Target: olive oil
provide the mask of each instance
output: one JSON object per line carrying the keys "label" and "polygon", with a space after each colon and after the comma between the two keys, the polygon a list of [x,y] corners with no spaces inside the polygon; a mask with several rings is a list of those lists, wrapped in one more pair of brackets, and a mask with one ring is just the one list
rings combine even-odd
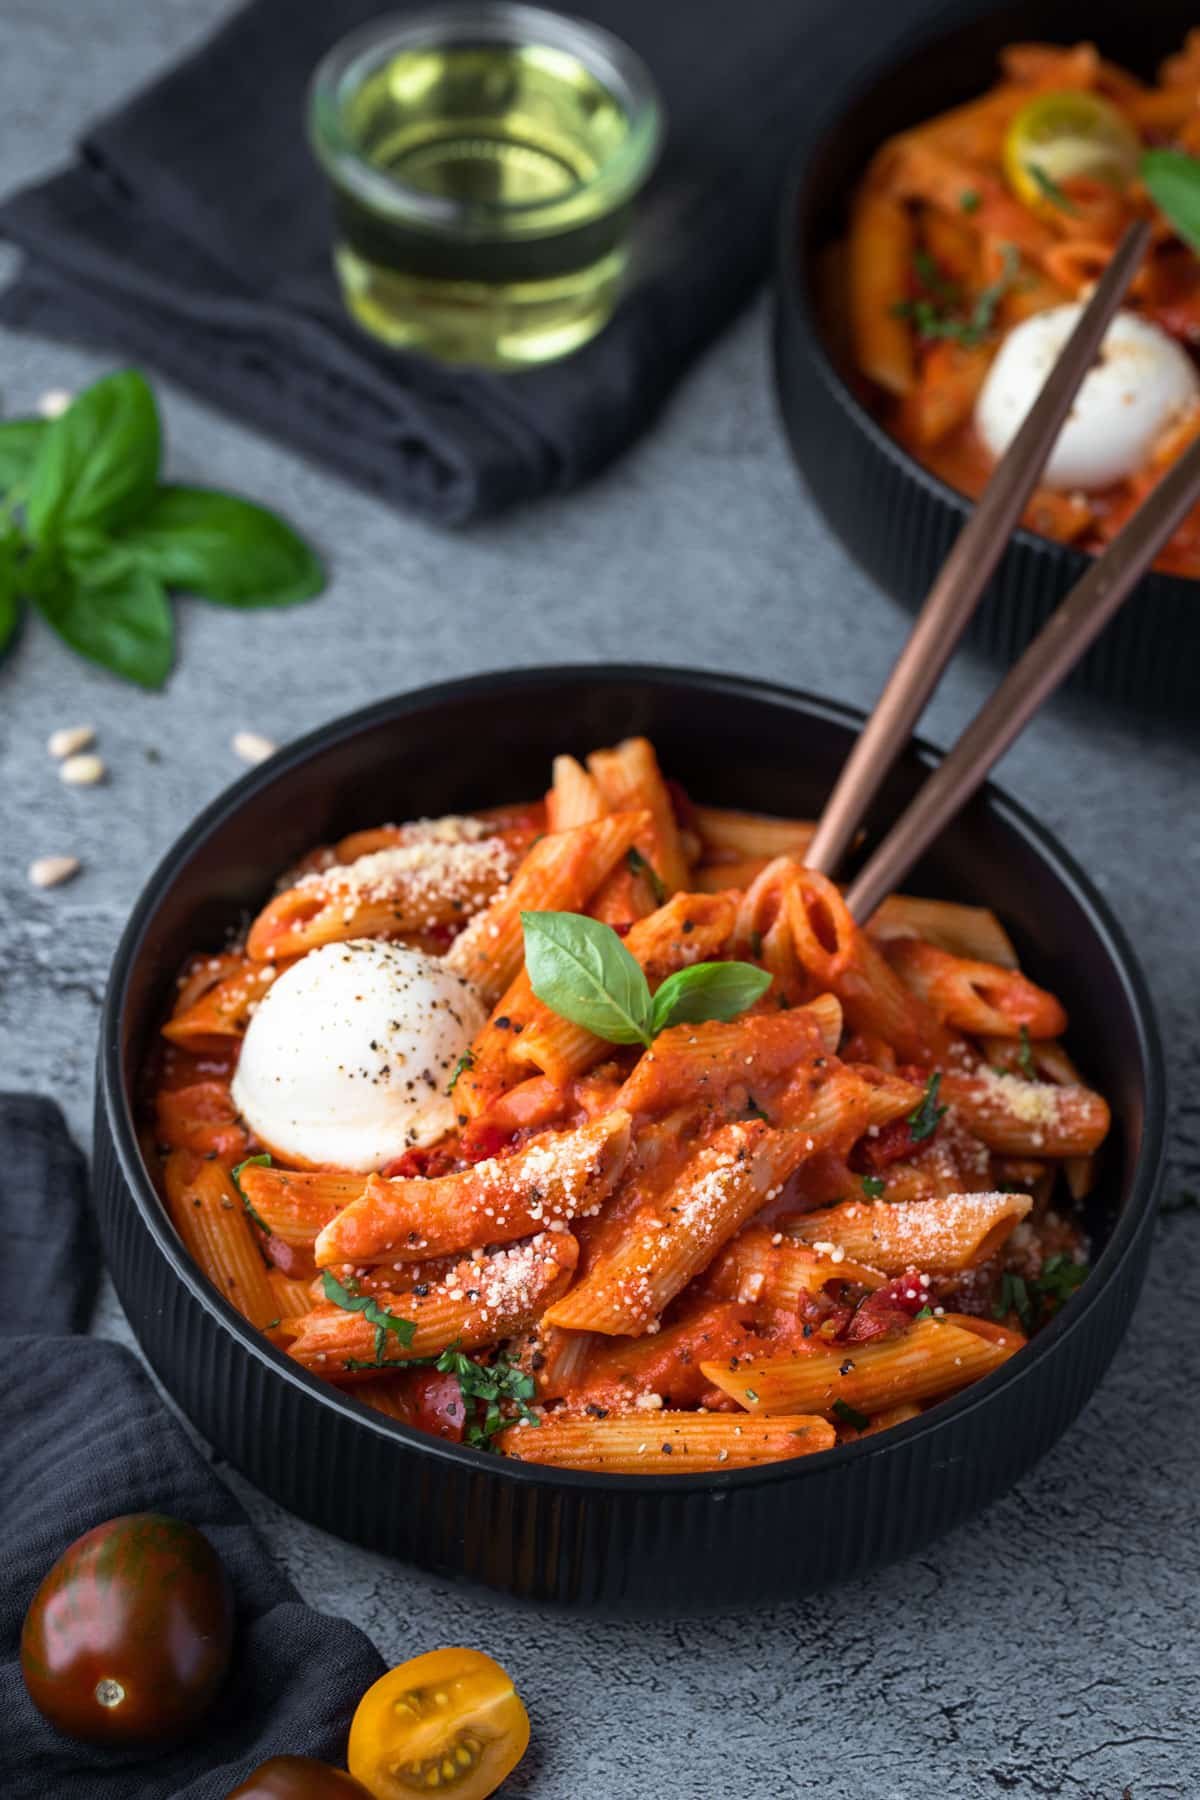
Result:
{"label": "olive oil", "polygon": [[[633,92],[618,65],[597,67],[570,46],[469,29],[458,14],[458,33],[414,42],[411,30],[378,53],[349,58],[323,111],[320,72],[314,97],[313,137],[332,180],[337,234],[333,256],[348,309],[370,333],[390,344],[422,350],[444,360],[501,368],[533,365],[575,349],[605,324],[616,302],[627,263],[631,197],[649,169],[658,136],[657,108]],[[528,24],[548,19],[559,35],[604,36],[522,6],[475,10]]]}

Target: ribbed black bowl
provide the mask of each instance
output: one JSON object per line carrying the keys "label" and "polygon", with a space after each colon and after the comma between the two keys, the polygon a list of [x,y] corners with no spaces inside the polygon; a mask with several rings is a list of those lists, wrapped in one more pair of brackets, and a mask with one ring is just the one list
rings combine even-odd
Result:
{"label": "ribbed black bowl", "polygon": [[[962,816],[911,882],[916,892],[989,901],[1011,926],[1026,966],[1065,998],[1080,1060],[1114,1107],[1115,1130],[1092,1220],[1099,1252],[1093,1275],[1036,1343],[980,1384],[900,1429],[829,1453],[752,1472],[640,1479],[553,1472],[445,1444],[386,1419],[306,1373],[252,1330],[190,1262],[158,1200],[138,1151],[130,1102],[140,1065],[187,951],[221,943],[226,928],[263,902],[279,870],[312,844],[385,819],[465,809],[543,792],[553,752],[585,750],[642,731],[655,741],[664,763],[702,800],[806,815],[817,808],[862,721],[853,711],[809,696],[720,676],[650,668],[544,669],[479,677],[392,699],[313,733],[248,775],[201,814],[148,881],[117,952],[103,1013],[96,1122],[96,1195],[106,1253],[121,1300],[150,1362],[188,1416],[221,1453],[285,1506],[350,1540],[536,1600],[670,1613],[755,1603],[814,1588],[907,1552],[973,1513],[1027,1469],[1066,1428],[1101,1376],[1122,1333],[1143,1275],[1163,1141],[1164,1081],[1154,1022],[1137,963],[1103,900],[1049,835],[1014,802],[992,789]],[[910,796],[931,756],[922,751],[900,767],[880,805],[881,818]]]}
{"label": "ribbed black bowl", "polygon": [[[1020,0],[950,27],[946,23],[978,11],[977,0],[939,8],[938,24],[916,31],[872,73],[830,97],[797,152],[781,211],[774,331],[776,381],[782,414],[796,461],[826,520],[868,574],[909,607],[919,604],[967,516],[969,502],[917,463],[871,416],[840,371],[820,316],[815,287],[819,253],[845,230],[849,199],[873,151],[891,134],[980,93],[996,79],[998,51],[1007,43],[1036,39],[1071,43],[1086,36],[1108,57],[1147,77],[1197,21],[1194,0],[1157,0],[1143,7],[1120,0],[1095,0],[1083,10],[1076,0]],[[1077,690],[1138,706],[1194,716],[1200,699],[1200,582],[1155,572],[1149,575],[1081,663],[1071,682]],[[1023,530],[1013,538],[971,626],[970,641],[1004,664],[1012,662],[1089,563],[1082,553]]]}

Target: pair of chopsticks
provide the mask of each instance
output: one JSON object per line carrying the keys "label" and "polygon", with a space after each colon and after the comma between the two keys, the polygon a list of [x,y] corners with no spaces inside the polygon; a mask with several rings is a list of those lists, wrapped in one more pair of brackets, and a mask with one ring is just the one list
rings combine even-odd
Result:
{"label": "pair of chopsticks", "polygon": [[[1041,474],[1067,414],[1150,240],[1150,225],[1141,220],[1129,227],[1028,415],[1001,461],[930,590],[906,644],[830,795],[805,859],[808,866],[832,876],[942,674]],[[1062,602],[848,887],[846,901],[851,914],[862,923],[905,877],[939,832],[982,784],[990,769],[1101,632],[1200,497],[1200,439],[1192,444]]]}

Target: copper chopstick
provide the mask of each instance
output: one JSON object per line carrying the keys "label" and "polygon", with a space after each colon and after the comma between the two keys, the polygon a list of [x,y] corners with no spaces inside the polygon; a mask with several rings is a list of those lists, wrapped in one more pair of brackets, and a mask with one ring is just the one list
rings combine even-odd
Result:
{"label": "copper chopstick", "polygon": [[880,785],[907,741],[960,638],[1038,480],[1081,383],[1095,359],[1105,333],[1149,243],[1150,225],[1143,219],[1129,226],[1034,404],[992,476],[923,603],[916,622],[864,730],[851,751],[826,804],[805,860],[809,866],[832,876]]}
{"label": "copper chopstick", "polygon": [[1160,550],[1200,498],[1200,443],[1197,439],[1168,472],[1114,540],[1075,585],[868,860],[845,896],[851,914],[861,922],[869,917],[981,783],[993,765],[1113,617]]}

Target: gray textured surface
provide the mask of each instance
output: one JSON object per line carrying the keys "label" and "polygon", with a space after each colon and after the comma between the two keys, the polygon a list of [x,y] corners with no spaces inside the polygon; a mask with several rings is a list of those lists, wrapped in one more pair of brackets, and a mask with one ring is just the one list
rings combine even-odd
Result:
{"label": "gray textured surface", "polygon": [[[765,674],[863,703],[872,697],[900,640],[904,620],[829,541],[795,482],[770,405],[763,312],[745,319],[705,361],[647,443],[586,493],[460,538],[445,538],[388,511],[170,390],[162,391],[174,473],[244,490],[291,513],[328,552],[334,583],[319,604],[287,614],[243,616],[181,604],[180,665],[164,697],[142,696],[77,662],[42,629],[31,629],[0,671],[0,1084],[53,1091],[86,1140],[97,1007],[116,934],[149,866],[198,808],[240,771],[228,747],[232,730],[253,723],[280,740],[389,691],[502,662],[638,656]],[[503,1658],[530,1704],[536,1743],[509,1791],[539,1800],[703,1800],[728,1793],[858,1800],[1064,1795],[1071,1800],[1188,1800],[1200,1791],[1195,1685],[1200,1549],[1197,1542],[1200,1220],[1194,1210],[1162,1221],[1150,1285],[1113,1372],[1079,1424],[1030,1478],[984,1517],[910,1562],[830,1596],[750,1618],[624,1625],[517,1610],[352,1550],[288,1517],[231,1477],[279,1557],[312,1603],[354,1617],[393,1661],[443,1642],[475,1643]],[[1089,867],[1142,947],[1177,1073],[1172,1191],[1200,1185],[1195,897],[1200,874],[1197,798],[1200,746],[1164,729],[1062,704],[1032,728],[1000,773]],[[60,157],[79,122],[171,56],[221,10],[210,0],[5,0],[0,85],[0,183],[6,187]],[[81,385],[104,361],[34,340],[0,337],[4,410],[26,411],[46,387]],[[85,720],[98,726],[112,780],[98,791],[64,789],[43,748],[49,729]],[[951,737],[986,687],[984,670],[957,667],[925,724],[935,738]],[[31,857],[63,850],[83,857],[87,869],[70,888],[35,896],[23,876]],[[128,1335],[110,1298],[100,1329]],[[500,602],[512,628],[497,642]]]}

